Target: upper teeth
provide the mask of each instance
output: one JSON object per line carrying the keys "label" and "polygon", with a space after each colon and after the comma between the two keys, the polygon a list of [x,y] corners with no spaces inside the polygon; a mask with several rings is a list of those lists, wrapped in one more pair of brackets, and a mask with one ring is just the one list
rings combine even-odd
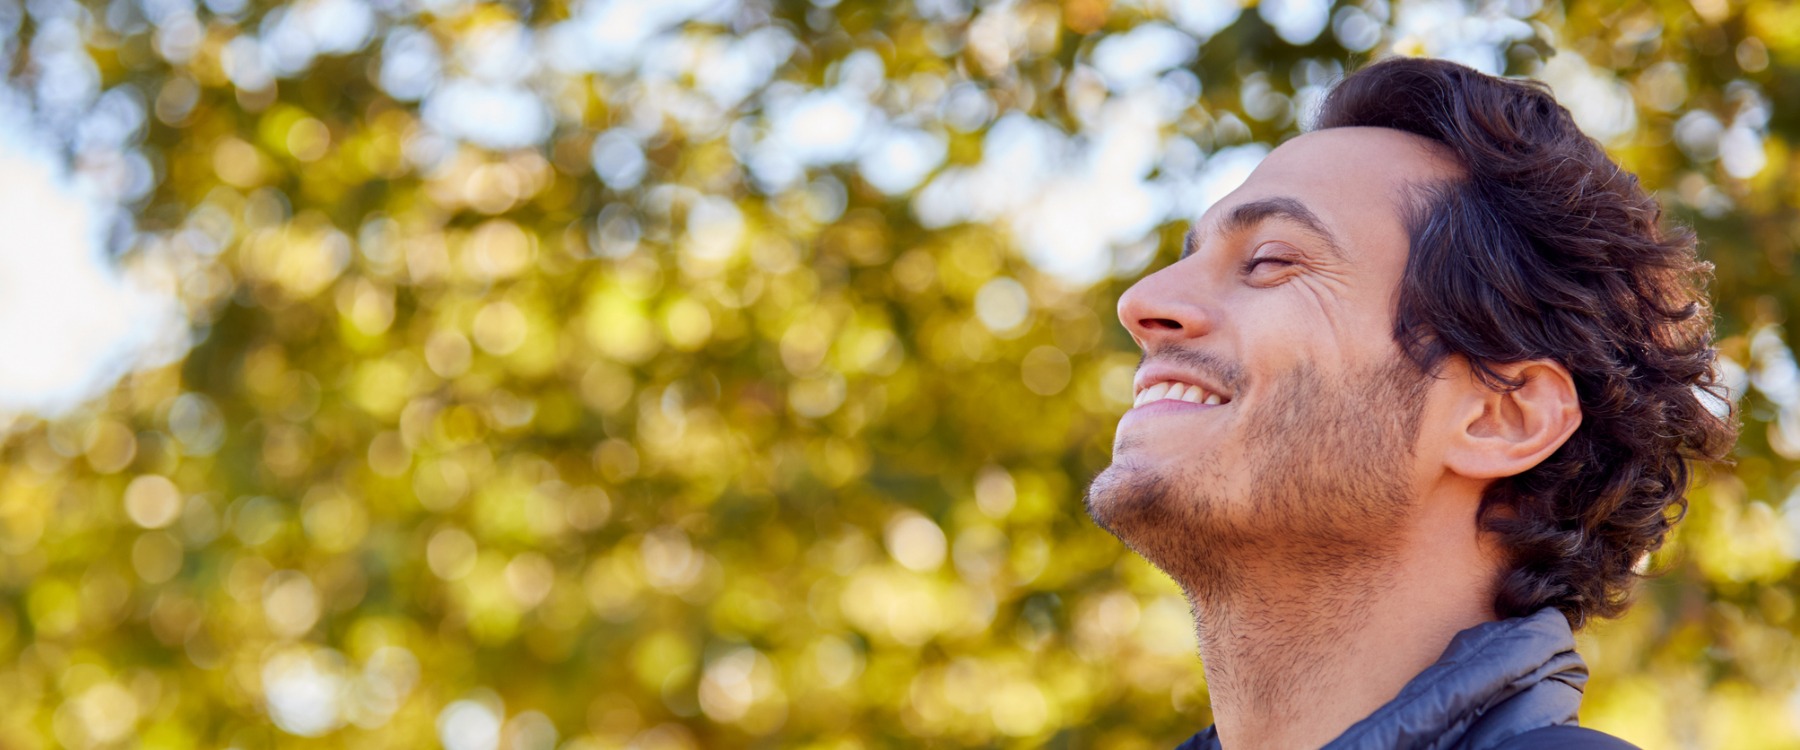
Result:
{"label": "upper teeth", "polygon": [[1199,386],[1173,381],[1163,381],[1148,387],[1138,393],[1134,402],[1134,407],[1164,399],[1177,400],[1200,404],[1218,405],[1223,402],[1221,396],[1207,391]]}

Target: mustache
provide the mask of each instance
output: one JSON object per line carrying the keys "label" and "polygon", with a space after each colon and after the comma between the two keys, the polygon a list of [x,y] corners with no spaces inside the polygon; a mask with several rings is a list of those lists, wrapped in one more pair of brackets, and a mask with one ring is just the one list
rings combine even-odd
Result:
{"label": "mustache", "polygon": [[1139,370],[1153,361],[1201,372],[1218,381],[1220,385],[1233,391],[1239,390],[1244,377],[1243,367],[1218,355],[1196,349],[1169,346],[1145,352],[1140,357]]}

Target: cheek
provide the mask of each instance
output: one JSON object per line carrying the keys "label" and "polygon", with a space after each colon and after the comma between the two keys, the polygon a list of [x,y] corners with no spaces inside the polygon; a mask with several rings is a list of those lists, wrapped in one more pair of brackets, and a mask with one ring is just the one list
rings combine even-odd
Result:
{"label": "cheek", "polygon": [[1344,317],[1322,293],[1297,279],[1279,288],[1258,290],[1230,308],[1243,345],[1241,363],[1250,375],[1253,386],[1286,372],[1301,362],[1317,363],[1328,368],[1344,361],[1346,339],[1356,335],[1356,325],[1347,325]]}

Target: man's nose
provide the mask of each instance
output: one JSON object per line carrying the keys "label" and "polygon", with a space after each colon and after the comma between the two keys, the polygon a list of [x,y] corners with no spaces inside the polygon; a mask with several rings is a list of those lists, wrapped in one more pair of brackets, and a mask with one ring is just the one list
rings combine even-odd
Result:
{"label": "man's nose", "polygon": [[1175,272],[1176,266],[1169,266],[1141,279],[1122,295],[1118,304],[1119,319],[1142,350],[1147,352],[1165,345],[1177,344],[1211,333],[1215,316],[1209,309],[1197,284]]}

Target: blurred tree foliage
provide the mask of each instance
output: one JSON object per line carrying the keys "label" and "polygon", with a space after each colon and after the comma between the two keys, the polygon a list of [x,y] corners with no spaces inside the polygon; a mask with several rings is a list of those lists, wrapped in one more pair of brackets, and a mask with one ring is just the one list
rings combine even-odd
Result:
{"label": "blurred tree foliage", "polygon": [[1800,747],[1795,561],[1800,545],[1800,375],[1782,322],[1800,303],[1794,267],[1800,164],[1800,7],[1791,3],[1397,2],[1082,0],[842,2],[315,0],[277,7],[251,0],[0,0],[7,79],[72,161],[129,211],[116,240],[119,264],[181,302],[196,333],[184,359],[130,374],[103,399],[56,419],[16,418],[0,456],[0,746],[582,748],[1012,746],[1166,748],[1210,721],[1184,604],[1168,582],[1086,521],[1078,497],[1104,462],[1137,356],[1111,315],[1115,298],[1143,269],[1172,259],[1185,224],[1267,146],[1295,133],[1326,84],[1375,55],[1434,53],[1552,82],[1580,119],[1699,233],[1717,269],[1721,340],[1746,425],[1736,465],[1712,474],[1632,615],[1582,635],[1594,674],[1585,720],[1651,747]]}

